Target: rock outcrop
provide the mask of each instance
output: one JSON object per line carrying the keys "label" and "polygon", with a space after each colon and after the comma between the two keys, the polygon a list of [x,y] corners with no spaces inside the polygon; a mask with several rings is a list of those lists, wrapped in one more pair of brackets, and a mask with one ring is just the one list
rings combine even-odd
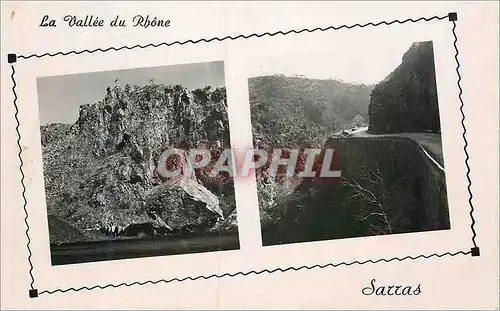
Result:
{"label": "rock outcrop", "polygon": [[77,241],[85,242],[87,241],[91,241],[96,238],[93,234],[84,231],[76,227],[70,223],[58,217],[53,215],[48,215],[49,233],[51,243],[67,243]]}
{"label": "rock outcrop", "polygon": [[404,55],[401,64],[372,90],[369,108],[369,131],[374,134],[408,132],[425,132],[440,133],[440,124],[436,86],[434,58],[432,41],[414,43]]}
{"label": "rock outcrop", "polygon": [[[191,91],[179,86],[169,86],[152,83],[142,87],[108,87],[105,98],[97,103],[80,106],[79,119],[73,125],[53,124],[41,127],[44,173],[48,214],[63,220],[80,231],[113,231],[122,232],[132,224],[150,223],[159,231],[167,232],[177,228],[194,226],[201,230],[210,230],[217,221],[235,211],[233,179],[225,179],[221,181],[228,194],[224,198],[224,214],[221,208],[218,194],[212,193],[205,185],[213,188],[214,181],[206,180],[202,183],[193,175],[182,184],[165,186],[158,173],[157,163],[160,153],[167,148],[194,148],[202,141],[216,142],[223,146],[229,147],[229,131],[225,88],[207,88]],[[58,237],[51,235],[51,243],[60,242]],[[69,240],[80,241],[76,238]]]}
{"label": "rock outcrop", "polygon": [[146,195],[146,203],[145,207],[148,212],[155,215],[161,219],[167,224],[169,228],[180,228],[188,226],[199,228],[210,228],[214,226],[218,217],[223,217],[223,213],[219,205],[219,198],[195,180],[191,179],[172,184],[167,183],[156,186]]}

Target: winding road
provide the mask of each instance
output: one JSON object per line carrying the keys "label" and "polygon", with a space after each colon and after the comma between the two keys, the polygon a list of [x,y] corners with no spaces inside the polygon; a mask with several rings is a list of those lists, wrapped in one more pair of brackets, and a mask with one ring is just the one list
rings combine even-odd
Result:
{"label": "winding road", "polygon": [[383,134],[372,134],[368,133],[368,127],[362,127],[348,132],[347,137],[352,138],[375,137],[402,137],[410,139],[418,143],[421,149],[424,153],[440,170],[444,172],[444,161],[442,145],[441,136],[440,134],[430,133],[405,133]]}

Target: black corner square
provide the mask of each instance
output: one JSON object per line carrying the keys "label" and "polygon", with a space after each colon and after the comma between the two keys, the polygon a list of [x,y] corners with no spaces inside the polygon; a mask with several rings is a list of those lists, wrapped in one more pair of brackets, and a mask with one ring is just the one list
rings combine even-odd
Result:
{"label": "black corner square", "polygon": [[448,14],[449,21],[456,21],[457,19],[457,14],[456,12],[452,12]]}
{"label": "black corner square", "polygon": [[480,251],[479,247],[473,247],[475,248],[471,248],[471,254],[473,257],[480,256]]}
{"label": "black corner square", "polygon": [[8,54],[8,63],[15,63],[17,59],[16,54]]}
{"label": "black corner square", "polygon": [[30,298],[34,298],[38,297],[38,293],[37,289],[33,289],[29,290],[29,296]]}

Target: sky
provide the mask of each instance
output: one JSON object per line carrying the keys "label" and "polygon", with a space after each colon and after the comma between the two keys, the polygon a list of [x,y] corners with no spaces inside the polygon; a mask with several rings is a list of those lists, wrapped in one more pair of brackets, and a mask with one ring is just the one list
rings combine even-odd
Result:
{"label": "sky", "polygon": [[415,41],[426,41],[409,37],[399,37],[397,41],[390,37],[375,37],[376,41],[369,38],[364,38],[356,42],[340,41],[338,45],[323,45],[303,44],[295,49],[291,48],[286,53],[282,51],[273,55],[264,55],[248,61],[259,65],[247,69],[248,76],[253,77],[265,75],[282,74],[287,76],[302,75],[309,78],[328,79],[335,79],[350,83],[369,84],[375,84],[381,81],[391,73],[396,67],[400,65],[404,54]]}
{"label": "sky", "polygon": [[127,84],[145,85],[150,83],[150,79],[154,78],[155,82],[161,84],[180,84],[189,89],[194,89],[207,86],[220,87],[225,85],[224,74],[224,62],[208,62],[204,63],[186,64],[157,67],[152,67],[77,74],[42,77],[37,78],[37,87],[39,107],[40,126],[52,123],[73,123],[78,119],[79,106],[89,103],[95,103],[104,98],[107,86],[114,86],[115,77],[119,79],[119,84],[123,87]]}

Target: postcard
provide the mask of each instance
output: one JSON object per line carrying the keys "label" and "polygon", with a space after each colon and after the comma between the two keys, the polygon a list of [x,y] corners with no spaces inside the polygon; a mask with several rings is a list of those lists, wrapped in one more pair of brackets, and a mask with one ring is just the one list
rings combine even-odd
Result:
{"label": "postcard", "polygon": [[6,1],[2,5],[2,308],[225,309],[318,309],[498,308],[499,209],[498,124],[498,2],[157,2],[35,3]]}

